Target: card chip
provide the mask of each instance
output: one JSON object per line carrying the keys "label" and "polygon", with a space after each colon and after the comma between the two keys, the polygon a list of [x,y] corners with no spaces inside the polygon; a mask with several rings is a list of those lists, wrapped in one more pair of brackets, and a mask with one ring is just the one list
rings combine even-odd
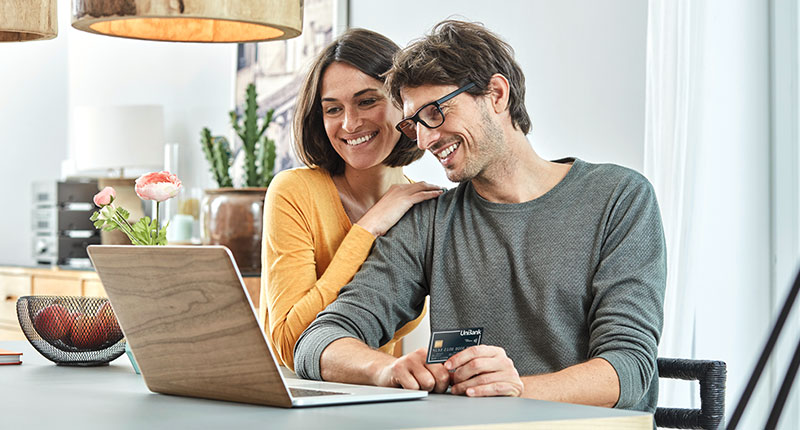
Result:
{"label": "card chip", "polygon": [[466,329],[461,329],[438,331],[432,331],[431,336],[426,363],[442,363],[446,361],[455,354],[469,347],[481,344],[482,328],[468,328]]}

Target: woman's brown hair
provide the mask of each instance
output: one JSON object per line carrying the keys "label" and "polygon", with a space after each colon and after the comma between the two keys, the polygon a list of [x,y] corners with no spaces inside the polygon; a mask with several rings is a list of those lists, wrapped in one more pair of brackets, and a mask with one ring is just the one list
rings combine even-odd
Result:
{"label": "woman's brown hair", "polygon": [[[332,62],[341,62],[351,65],[367,75],[385,83],[384,73],[392,66],[392,58],[400,49],[394,42],[382,35],[365,29],[350,29],[344,33],[322,51],[314,62],[302,85],[298,96],[293,123],[295,153],[306,166],[324,168],[334,175],[344,172],[345,162],[334,149],[324,129],[320,94],[323,73]],[[393,167],[405,166],[420,158],[424,152],[418,149],[415,142],[402,135],[392,151],[382,163],[388,166]]]}

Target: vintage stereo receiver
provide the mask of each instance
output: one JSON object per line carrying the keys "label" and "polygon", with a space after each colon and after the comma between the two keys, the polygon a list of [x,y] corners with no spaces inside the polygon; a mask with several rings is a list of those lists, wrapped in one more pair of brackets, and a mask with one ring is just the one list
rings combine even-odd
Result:
{"label": "vintage stereo receiver", "polygon": [[33,183],[32,234],[32,244],[34,263],[39,264],[79,267],[92,267],[85,248],[89,245],[100,243],[100,233],[94,227],[89,218],[95,209],[92,199],[98,190],[98,181],[86,180],[87,181],[37,182]]}

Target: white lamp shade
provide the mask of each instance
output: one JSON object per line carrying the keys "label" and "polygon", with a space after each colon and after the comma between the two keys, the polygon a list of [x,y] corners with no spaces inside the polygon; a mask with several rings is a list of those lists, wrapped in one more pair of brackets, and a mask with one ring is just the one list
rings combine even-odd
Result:
{"label": "white lamp shade", "polygon": [[79,106],[74,108],[70,125],[72,154],[78,172],[128,168],[159,168],[163,165],[164,143],[164,128],[163,107],[158,105],[130,105],[126,106]]}

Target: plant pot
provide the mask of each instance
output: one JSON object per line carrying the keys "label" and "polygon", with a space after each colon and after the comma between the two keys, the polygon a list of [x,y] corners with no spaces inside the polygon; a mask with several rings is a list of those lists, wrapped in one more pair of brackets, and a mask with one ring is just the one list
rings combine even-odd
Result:
{"label": "plant pot", "polygon": [[253,188],[222,188],[205,190],[200,216],[202,244],[207,245],[224,245],[230,249],[242,274],[261,274],[261,250],[263,223],[263,210],[266,188]]}

